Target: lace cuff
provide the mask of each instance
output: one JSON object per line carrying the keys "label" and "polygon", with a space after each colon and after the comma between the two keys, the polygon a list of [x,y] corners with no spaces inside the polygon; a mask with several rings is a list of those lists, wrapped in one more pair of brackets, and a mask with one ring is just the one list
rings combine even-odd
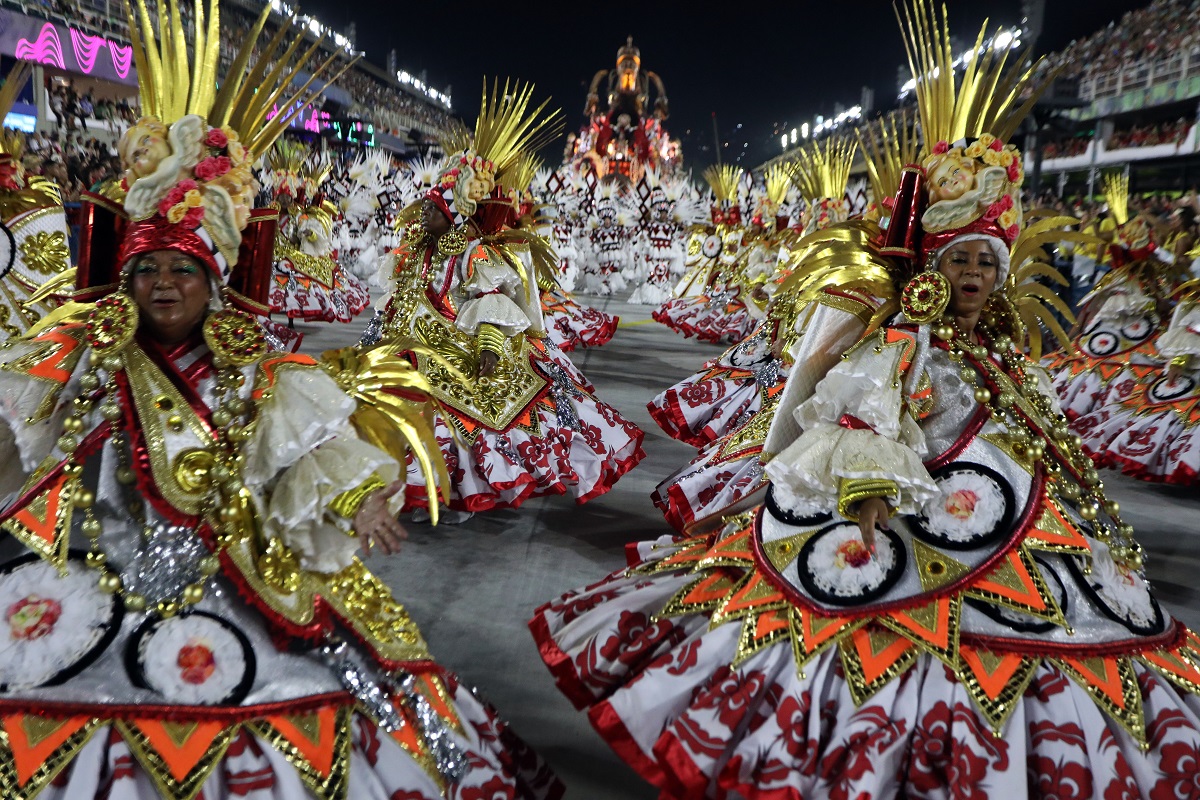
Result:
{"label": "lace cuff", "polygon": [[852,429],[822,423],[807,431],[766,465],[765,471],[770,481],[783,486],[801,501],[819,503],[826,509],[840,509],[852,501],[843,502],[843,484],[848,492],[861,492],[870,487],[874,493],[857,497],[856,501],[869,496],[884,496],[894,498],[894,505],[902,513],[915,513],[924,502],[936,494],[936,487],[918,455],[912,448],[865,429]]}

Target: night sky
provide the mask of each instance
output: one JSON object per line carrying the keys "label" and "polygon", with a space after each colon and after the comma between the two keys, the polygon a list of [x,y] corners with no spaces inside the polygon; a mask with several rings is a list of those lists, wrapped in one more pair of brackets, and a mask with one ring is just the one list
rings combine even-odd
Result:
{"label": "night sky", "polygon": [[[682,140],[685,162],[698,169],[714,160],[713,113],[717,117],[724,158],[751,167],[778,153],[781,144],[773,129],[785,122],[788,129],[821,114],[830,118],[838,103],[846,107],[859,103],[862,85],[874,87],[876,109],[891,107],[898,90],[897,69],[906,63],[898,26],[890,1],[728,3],[723,6],[743,13],[710,13],[710,4],[633,2],[540,4],[433,2],[420,5],[404,0],[386,7],[373,0],[310,0],[302,9],[336,30],[357,22],[357,45],[371,62],[384,66],[389,48],[396,48],[399,67],[424,76],[432,87],[453,87],[454,111],[473,122],[483,76],[509,76],[536,82],[539,98],[549,94],[565,113],[569,131],[580,127],[587,86],[596,70],[614,67],[616,52],[629,34],[641,50],[642,68],[657,72],[665,84],[672,109],[667,129]],[[1047,0],[1042,34],[1035,45],[1038,53],[1055,50],[1104,26],[1128,10],[1148,4],[1137,0]],[[1021,0],[947,0],[953,36],[968,42],[987,16],[993,25],[1015,26],[1022,19]]]}

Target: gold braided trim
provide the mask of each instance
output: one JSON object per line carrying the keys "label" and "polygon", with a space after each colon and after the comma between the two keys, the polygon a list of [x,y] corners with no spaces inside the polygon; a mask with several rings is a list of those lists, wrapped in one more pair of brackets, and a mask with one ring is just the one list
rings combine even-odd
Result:
{"label": "gold braided trim", "polygon": [[377,475],[373,474],[357,487],[338,494],[328,506],[329,510],[335,514],[346,519],[353,519],[360,509],[363,503],[370,494],[385,487],[386,483]]}
{"label": "gold braided trim", "polygon": [[839,494],[837,508],[839,514],[848,520],[858,522],[858,516],[853,507],[864,500],[872,498],[898,498],[900,491],[899,486],[893,481],[882,479],[841,479],[839,483]]}
{"label": "gold braided trim", "polygon": [[503,345],[507,338],[499,328],[491,324],[483,323],[478,328],[475,339],[476,351],[477,356],[486,350],[498,355],[503,353]]}

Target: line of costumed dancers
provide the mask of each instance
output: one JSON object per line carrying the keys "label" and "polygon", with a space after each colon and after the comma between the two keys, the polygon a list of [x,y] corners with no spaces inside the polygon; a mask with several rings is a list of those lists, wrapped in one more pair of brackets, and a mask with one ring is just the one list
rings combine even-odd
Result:
{"label": "line of costumed dancers", "polygon": [[[659,486],[654,496],[676,533],[628,547],[629,567],[544,605],[529,623],[543,659],[563,691],[618,754],[667,797],[749,798],[1188,797],[1200,772],[1200,637],[1163,612],[1146,583],[1141,549],[1097,470],[1110,465],[1156,481],[1195,482],[1196,383],[1200,342],[1195,282],[1162,257],[1146,219],[1131,219],[1121,229],[1117,269],[1087,299],[1078,325],[1051,287],[1066,283],[1048,264],[1046,245],[1092,239],[1071,229],[1076,219],[1021,209],[1022,158],[1010,139],[1047,83],[1035,67],[1011,67],[981,29],[974,59],[956,71],[945,14],[912,0],[900,21],[916,85],[917,117],[872,126],[855,141],[807,146],[797,162],[765,176],[767,186],[790,176],[806,200],[806,219],[786,232],[740,221],[734,177],[714,170],[712,225],[694,234],[688,252],[696,280],[655,315],[681,332],[737,344],[649,404],[666,433],[701,448],[697,458]],[[861,144],[876,204],[850,219],[843,198],[855,146]],[[1043,329],[1055,334],[1065,348],[1043,358]],[[1109,185],[1109,203],[1120,217],[1122,187]],[[748,252],[758,246],[767,265],[758,277]]]}

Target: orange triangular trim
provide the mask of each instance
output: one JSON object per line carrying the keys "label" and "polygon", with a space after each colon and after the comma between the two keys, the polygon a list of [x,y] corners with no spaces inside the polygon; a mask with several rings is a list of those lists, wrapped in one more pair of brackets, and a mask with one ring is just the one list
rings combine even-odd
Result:
{"label": "orange triangular trim", "polygon": [[1125,369],[1127,365],[1123,363],[1105,363],[1101,362],[1093,367],[1103,379],[1105,382],[1109,381],[1117,374]]}
{"label": "orange triangular trim", "polygon": [[722,618],[732,617],[741,611],[745,611],[767,605],[783,602],[785,598],[781,592],[765,580],[760,573],[754,571],[746,583],[731,596],[728,601],[721,606],[718,613]]}
{"label": "orange triangular trim", "polygon": [[806,653],[813,652],[840,634],[852,620],[847,617],[824,617],[805,611],[800,611],[800,624],[803,641],[802,646]]}
{"label": "orange triangular trim", "polygon": [[921,608],[926,609],[934,605],[936,613],[935,617],[936,623],[933,630],[915,618],[909,612],[914,609],[903,609],[889,613],[887,617],[929,644],[943,651],[950,649],[951,645],[951,616],[952,606],[950,597],[944,597],[930,604]]}
{"label": "orange triangular trim", "polygon": [[421,737],[418,733],[410,711],[402,703],[396,702],[394,706],[404,724],[390,734],[395,741],[408,752],[417,757],[424,755],[424,748]]}
{"label": "orange triangular trim", "polygon": [[[51,732],[46,733],[32,741],[24,724],[27,718],[33,715],[15,714],[0,718],[0,724],[8,737],[9,748],[15,765],[18,783],[21,787],[27,784],[55,751],[67,742],[71,737],[91,723],[93,718],[85,716],[72,717],[59,720],[59,726]],[[50,720],[39,717],[38,721],[42,725],[52,724]]]}
{"label": "orange triangular trim", "polygon": [[696,563],[706,556],[709,551],[708,542],[704,539],[700,539],[686,546],[664,559],[658,562],[656,571],[661,570],[674,569],[690,563]]}
{"label": "orange triangular trim", "polygon": [[750,539],[753,528],[747,527],[741,531],[720,541],[710,548],[704,560],[706,564],[717,561],[723,562],[727,560],[742,561],[752,561],[754,556]]}
{"label": "orange triangular trim", "polygon": [[1118,658],[1114,657],[1095,657],[1082,659],[1062,658],[1061,660],[1072,668],[1093,687],[1103,692],[1114,705],[1123,710],[1127,709]]}
{"label": "orange triangular trim", "polygon": [[[65,472],[61,472],[31,501],[12,514],[11,519],[22,526],[34,537],[44,542],[47,547],[39,551],[48,552],[54,548],[60,512],[63,501],[62,496],[64,484],[71,478]],[[31,507],[41,507],[41,497],[45,497],[45,515],[41,517],[32,512]]]}
{"label": "orange triangular trim", "polygon": [[1088,542],[1075,525],[1060,511],[1055,502],[1047,500],[1044,510],[1028,534],[1028,542],[1035,547],[1042,544],[1058,547],[1076,548],[1083,550],[1091,550]]}
{"label": "orange triangular trim", "polygon": [[980,687],[990,700],[997,700],[1008,684],[1021,668],[1025,659],[1020,655],[997,653],[993,651],[987,651],[995,662],[993,671],[989,671],[978,652],[972,648],[960,648],[961,660],[971,669]]}
{"label": "orange triangular trim", "polygon": [[778,631],[789,627],[789,613],[787,609],[773,609],[760,614],[755,621],[754,636],[756,641],[772,634]]}
{"label": "orange triangular trim", "polygon": [[1142,653],[1140,657],[1146,662],[1163,671],[1169,673],[1194,686],[1200,687],[1200,670],[1178,650],[1168,651],[1151,651]]}
{"label": "orange triangular trim", "polygon": [[[916,647],[909,639],[884,628],[862,628],[850,634],[850,639],[861,664],[865,683],[869,685],[886,674],[889,669],[897,663],[912,649]],[[879,639],[888,636],[893,637],[892,641],[876,651],[872,638]]]}
{"label": "orange triangular trim", "polygon": [[[337,731],[338,708],[334,706],[324,706],[309,714],[290,716],[279,716],[269,717],[264,720],[290,743],[318,775],[323,779],[331,774],[334,760]],[[305,729],[311,727],[305,723],[316,721],[315,741]]]}
{"label": "orange triangular trim", "polygon": [[1035,609],[1045,611],[1050,610],[1038,589],[1036,581],[1029,571],[1018,550],[1013,548],[999,564],[970,586],[970,590],[990,592],[1013,602]]}
{"label": "orange triangular trim", "polygon": [[[182,783],[205,756],[213,743],[228,727],[225,723],[217,722],[173,723],[160,720],[139,719],[128,721],[130,725],[137,728],[144,736],[167,767],[175,781]],[[178,734],[167,727],[185,725],[194,726],[182,741],[177,741]]]}
{"label": "orange triangular trim", "polygon": [[680,599],[679,605],[686,606],[704,604],[721,599],[728,595],[732,587],[728,578],[723,572],[715,571],[708,574],[690,588],[688,592]]}

